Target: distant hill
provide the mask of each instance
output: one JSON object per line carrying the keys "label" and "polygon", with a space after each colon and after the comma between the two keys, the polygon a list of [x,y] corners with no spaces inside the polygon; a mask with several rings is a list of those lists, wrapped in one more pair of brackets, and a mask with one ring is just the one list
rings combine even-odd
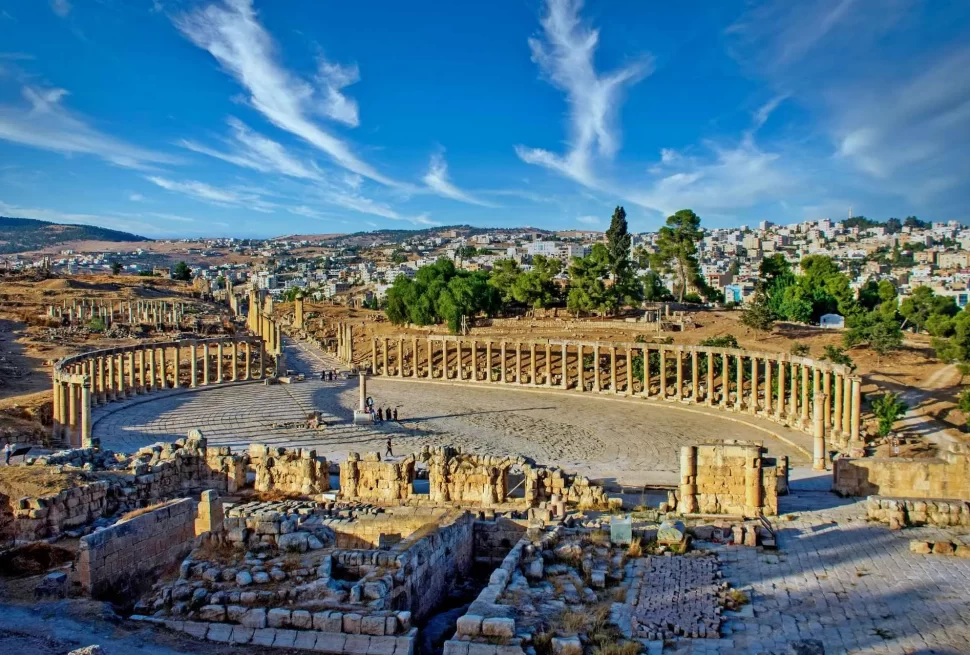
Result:
{"label": "distant hill", "polygon": [[37,250],[73,241],[99,241],[114,242],[151,241],[148,238],[130,233],[88,225],[72,224],[60,224],[31,219],[0,216],[0,254],[6,254]]}

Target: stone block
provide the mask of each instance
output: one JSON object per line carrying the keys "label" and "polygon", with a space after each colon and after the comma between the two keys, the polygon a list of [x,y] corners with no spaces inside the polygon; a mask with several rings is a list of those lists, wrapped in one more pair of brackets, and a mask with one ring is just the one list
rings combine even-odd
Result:
{"label": "stone block", "polygon": [[461,637],[478,637],[481,633],[483,621],[483,617],[479,615],[466,614],[457,620],[456,631],[456,636]]}
{"label": "stone block", "polygon": [[206,635],[206,640],[223,643],[227,643],[230,641],[233,629],[232,625],[221,623],[212,623]]}
{"label": "stone block", "polygon": [[352,635],[356,634],[360,634],[361,620],[362,618],[360,614],[353,613],[343,614],[342,625],[342,632]]}
{"label": "stone block", "polygon": [[242,625],[248,627],[258,629],[266,628],[267,624],[267,611],[263,608],[254,608],[248,610],[241,616],[239,620]]}
{"label": "stone block", "polygon": [[317,633],[312,631],[300,631],[295,638],[293,648],[307,650],[312,650],[315,646],[317,638]]}
{"label": "stone block", "polygon": [[285,628],[290,627],[291,616],[291,612],[292,611],[280,608],[271,608],[267,614],[267,626],[275,628]]}
{"label": "stone block", "polygon": [[360,633],[362,634],[374,636],[384,636],[385,617],[381,616],[363,616],[360,622]]}
{"label": "stone block", "polygon": [[370,648],[370,637],[362,635],[348,635],[344,643],[343,652],[349,655],[367,655]]}
{"label": "stone block", "polygon": [[387,616],[385,618],[384,635],[393,635],[397,632],[398,624],[398,620],[396,616]]}
{"label": "stone block", "polygon": [[468,651],[469,643],[455,640],[450,640],[444,643],[443,655],[468,655]]}
{"label": "stone block", "polygon": [[315,651],[327,653],[340,653],[344,652],[344,646],[347,638],[345,635],[337,633],[318,633],[314,649]]}
{"label": "stone block", "polygon": [[954,545],[950,542],[944,542],[936,542],[933,546],[932,551],[934,554],[947,555],[953,555],[955,551]]}
{"label": "stone block", "polygon": [[294,628],[308,630],[312,629],[312,617],[309,611],[303,610],[293,610],[291,616],[290,621],[290,625]]}
{"label": "stone block", "polygon": [[276,637],[276,630],[271,628],[263,628],[259,629],[255,629],[251,643],[255,645],[265,646],[267,647],[272,646]]}
{"label": "stone block", "polygon": [[930,554],[931,550],[930,543],[925,541],[913,540],[910,543],[910,552],[918,554]]}
{"label": "stone block", "polygon": [[226,607],[222,605],[204,605],[199,610],[199,618],[204,621],[211,622],[220,622],[226,620]]}
{"label": "stone block", "polygon": [[230,639],[230,643],[241,644],[247,644],[252,641],[254,634],[254,629],[238,625],[233,627],[232,633]]}
{"label": "stone block", "polygon": [[583,655],[583,649],[581,641],[578,637],[572,637],[564,638],[554,637],[551,641],[551,646],[553,655]]}
{"label": "stone block", "polygon": [[210,627],[210,623],[187,621],[183,625],[183,631],[193,637],[200,639],[205,639],[207,633]]}
{"label": "stone block", "polygon": [[509,638],[513,637],[515,633],[515,621],[510,618],[501,618],[496,617],[483,619],[481,630],[482,635],[486,637]]}
{"label": "stone block", "polygon": [[274,648],[292,648],[296,638],[297,632],[293,630],[283,629],[278,629],[276,632],[276,638],[274,641]]}

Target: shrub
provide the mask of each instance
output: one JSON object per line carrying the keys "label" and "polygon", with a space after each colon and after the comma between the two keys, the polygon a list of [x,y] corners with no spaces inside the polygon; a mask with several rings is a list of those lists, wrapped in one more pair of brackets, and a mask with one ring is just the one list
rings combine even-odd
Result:
{"label": "shrub", "polygon": [[888,436],[891,432],[895,423],[908,409],[908,405],[894,392],[888,392],[872,400],[872,406],[873,412],[878,419],[878,434],[882,437]]}
{"label": "shrub", "polygon": [[808,356],[810,353],[810,347],[806,344],[799,342],[794,342],[791,347],[791,354],[797,356]]}

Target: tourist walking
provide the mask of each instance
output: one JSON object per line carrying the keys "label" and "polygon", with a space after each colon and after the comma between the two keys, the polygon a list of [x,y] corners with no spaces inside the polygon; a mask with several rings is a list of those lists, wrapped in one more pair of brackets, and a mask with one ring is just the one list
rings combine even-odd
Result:
{"label": "tourist walking", "polygon": [[390,458],[394,457],[392,450],[392,441],[389,436],[386,443],[386,450],[385,457]]}
{"label": "tourist walking", "polygon": [[10,464],[10,460],[13,450],[12,444],[6,443],[3,450],[4,450],[5,463],[8,467]]}

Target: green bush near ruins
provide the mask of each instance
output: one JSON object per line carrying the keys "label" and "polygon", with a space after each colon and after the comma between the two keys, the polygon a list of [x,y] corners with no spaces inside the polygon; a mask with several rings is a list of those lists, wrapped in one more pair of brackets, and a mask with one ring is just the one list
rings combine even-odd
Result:
{"label": "green bush near ruins", "polygon": [[892,392],[888,392],[873,399],[872,404],[873,413],[878,418],[878,435],[882,437],[888,436],[892,432],[894,424],[899,418],[903,416],[908,409],[908,405],[902,401],[898,394]]}

